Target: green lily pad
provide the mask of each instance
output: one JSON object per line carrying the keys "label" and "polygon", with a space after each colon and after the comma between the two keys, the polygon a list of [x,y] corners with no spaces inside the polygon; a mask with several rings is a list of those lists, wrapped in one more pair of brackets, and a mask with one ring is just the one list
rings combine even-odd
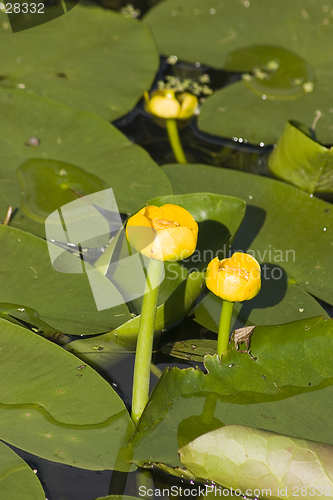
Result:
{"label": "green lily pad", "polygon": [[13,451],[3,443],[0,441],[0,494],[2,500],[45,500],[45,493],[36,475],[28,465]]}
{"label": "green lily pad", "polygon": [[[170,0],[158,4],[148,12],[144,20],[152,29],[162,53],[166,55],[175,55],[181,59],[210,65],[214,67],[243,73],[243,80],[217,92],[204,102],[199,120],[200,128],[206,132],[256,144],[277,142],[287,121],[292,118],[315,128],[320,142],[331,144],[332,140],[330,96],[333,90],[332,83],[333,67],[330,54],[330,41],[333,35],[331,6],[324,0],[314,3],[308,0],[260,0],[224,1],[214,0],[206,4],[199,0]],[[170,32],[178,34],[170,38]]]}
{"label": "green lily pad", "polygon": [[124,458],[124,447],[134,428],[132,421],[122,401],[109,384],[102,379],[96,372],[56,345],[22,328],[0,319],[1,375],[3,386],[0,408],[1,417],[0,436],[4,441],[48,460],[91,470],[111,469],[128,470],[128,465]]}
{"label": "green lily pad", "polygon": [[[247,211],[233,244],[234,251],[246,251],[255,257],[262,265],[262,274],[266,273],[267,288],[266,293],[273,297],[277,281],[284,281],[286,290],[288,282],[333,305],[330,267],[333,256],[332,234],[333,222],[333,215],[330,204],[314,198],[294,187],[278,181],[237,171],[192,164],[193,165],[168,165],[163,168],[170,178],[176,193],[182,193],[209,190],[238,197],[247,202]],[[299,309],[306,307],[299,300],[300,296],[297,292],[294,305]],[[280,289],[278,303],[284,296]],[[261,297],[265,304],[266,297]],[[261,300],[259,294],[257,300]],[[252,301],[248,301],[249,307]],[[266,308],[270,304],[266,302]]]}
{"label": "green lily pad", "polygon": [[[252,334],[250,346],[251,355],[237,351],[233,343],[220,362],[217,356],[205,356],[206,375],[199,369],[166,369],[152,393],[147,407],[142,416],[131,444],[134,455],[133,461],[138,464],[164,464],[171,467],[179,467],[178,448],[202,434],[221,426],[233,424],[250,426],[302,438],[333,444],[333,433],[329,415],[332,407],[333,377],[331,360],[333,353],[332,348],[333,322],[319,317],[275,326],[257,326]],[[175,474],[184,473],[178,470]]]}
{"label": "green lily pad", "polygon": [[[74,192],[83,188],[88,191],[106,186],[113,189],[119,211],[130,213],[135,211],[153,196],[172,193],[171,185],[167,177],[162,171],[139,146],[135,145],[105,120],[91,113],[76,110],[63,104],[15,89],[0,88],[0,141],[2,153],[0,163],[0,180],[2,187],[0,205],[0,220],[4,220],[7,210],[10,205],[17,210],[11,220],[11,225],[44,237],[45,233],[44,225],[31,219],[21,210],[21,187],[15,171],[29,159],[29,177],[25,176],[24,199],[36,199],[36,192],[40,187],[44,191],[38,194],[39,203],[46,198],[42,214],[51,213],[55,204],[63,202],[58,189],[45,188],[44,181],[39,178],[35,172],[41,171],[42,165],[39,161],[50,159],[57,162],[62,162],[72,165],[69,187]],[[53,164],[53,175],[61,171],[64,166]],[[79,184],[74,170],[80,173],[81,180]],[[53,182],[58,183],[59,178],[56,174]],[[20,176],[23,170],[28,167],[20,167]],[[123,174],[126,168],[126,181]]]}
{"label": "green lily pad", "polygon": [[[43,240],[30,234],[8,226],[0,226],[0,263],[0,303],[7,303],[6,313],[12,316],[12,305],[14,304],[23,310],[34,311],[29,317],[32,325],[41,328],[40,321],[47,324],[53,330],[60,332],[80,335],[102,333],[116,328],[131,318],[128,307],[122,302],[122,298],[110,281],[101,275],[96,277],[99,281],[100,287],[108,291],[110,295],[119,297],[119,305],[113,308],[98,311],[90,285],[86,274],[77,272],[78,263],[81,267],[81,260],[66,252],[62,252],[62,264],[64,272],[58,272],[52,266],[50,258],[48,244]],[[86,270],[90,269],[89,264],[85,263]],[[14,316],[19,317],[17,312]]]}
{"label": "green lily pad", "polygon": [[[145,90],[150,87],[159,64],[158,56],[152,36],[146,26],[141,21],[126,18],[117,13],[97,7],[78,5],[66,14],[35,28],[13,34],[8,30],[5,21],[1,25],[1,35],[0,47],[3,54],[1,73],[1,85],[7,87],[18,87],[57,100],[81,110],[93,112],[109,120],[114,120],[132,109]],[[58,7],[47,7],[50,16]],[[32,14],[26,14],[27,18],[36,16]]]}
{"label": "green lily pad", "polygon": [[276,147],[271,154],[268,161],[269,169],[275,176],[299,187],[310,193],[332,193],[333,189],[333,149],[324,147],[310,137],[294,123],[290,122],[286,125],[283,133],[278,142]]}

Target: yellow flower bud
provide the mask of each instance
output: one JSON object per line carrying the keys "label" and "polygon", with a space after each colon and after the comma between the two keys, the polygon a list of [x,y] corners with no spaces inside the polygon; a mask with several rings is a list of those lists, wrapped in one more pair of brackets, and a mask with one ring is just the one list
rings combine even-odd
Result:
{"label": "yellow flower bud", "polygon": [[145,106],[147,111],[154,116],[165,119],[174,119],[187,120],[193,116],[198,108],[198,100],[195,95],[188,93],[177,93],[172,89],[166,89],[162,90],[158,90],[153,92],[150,99],[148,92],[144,92]]}
{"label": "yellow flower bud", "polygon": [[220,261],[217,257],[210,262],[207,268],[206,277],[206,286],[216,295],[227,301],[232,302],[250,300],[258,294],[261,288],[261,272],[259,263],[251,255],[239,252],[235,252],[231,257]]}
{"label": "yellow flower bud", "polygon": [[188,211],[178,205],[167,204],[160,207],[152,206],[148,206],[142,209],[128,220],[126,228],[126,232],[129,243],[133,248],[147,257],[162,261],[181,260],[190,256],[196,248],[198,232],[198,225]]}

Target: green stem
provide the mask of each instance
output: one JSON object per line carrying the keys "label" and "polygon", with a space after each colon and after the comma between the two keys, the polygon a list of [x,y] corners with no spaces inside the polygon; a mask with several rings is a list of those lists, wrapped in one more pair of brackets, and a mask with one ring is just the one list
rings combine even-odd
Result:
{"label": "green stem", "polygon": [[217,353],[220,358],[222,355],[228,348],[230,332],[230,327],[233,309],[233,303],[225,300],[223,302],[220,320],[218,336]]}
{"label": "green stem", "polygon": [[165,120],[166,124],[167,131],[170,144],[177,162],[181,164],[186,164],[188,163],[186,158],[180,141],[177,123],[175,119],[170,118]]}
{"label": "green stem", "polygon": [[150,370],[153,375],[155,375],[155,377],[159,379],[161,376],[163,372],[153,363],[151,363]]}
{"label": "green stem", "polygon": [[205,424],[210,424],[214,418],[214,414],[217,402],[219,395],[215,393],[209,393],[207,397],[205,402],[203,411],[201,416],[202,420]]}
{"label": "green stem", "polygon": [[150,368],[154,335],[154,329],[156,314],[159,287],[165,262],[151,259],[148,268],[148,276],[145,288],[145,294],[143,299],[136,350],[132,396],[132,418],[135,423],[138,421],[147,403],[149,394]]}

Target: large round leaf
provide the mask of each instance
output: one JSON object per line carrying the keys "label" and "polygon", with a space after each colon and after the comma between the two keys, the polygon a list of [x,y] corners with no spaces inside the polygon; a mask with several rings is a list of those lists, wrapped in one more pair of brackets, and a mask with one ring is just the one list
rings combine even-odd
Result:
{"label": "large round leaf", "polygon": [[[51,327],[51,333],[55,330],[59,332],[81,335],[105,332],[115,328],[132,318],[119,293],[108,279],[100,275],[100,286],[120,297],[120,305],[113,308],[98,311],[86,273],[77,273],[77,258],[65,251],[62,255],[62,260],[64,272],[58,272],[52,267],[47,243],[43,240],[30,234],[8,226],[0,226],[0,294],[1,310],[5,312],[9,308],[9,313],[40,328],[40,320]],[[12,304],[16,304],[16,313],[12,313]],[[29,312],[29,318],[25,313],[25,307]],[[23,309],[21,317],[19,309]],[[35,314],[37,322],[33,319]],[[89,269],[89,264],[84,265]]]}
{"label": "large round leaf", "polygon": [[[182,193],[207,190],[239,197],[247,202],[247,211],[242,224],[236,236],[233,246],[234,250],[248,251],[262,264],[262,271],[267,277],[267,286],[273,290],[278,289],[278,303],[282,300],[285,294],[288,280],[309,293],[333,305],[332,281],[330,268],[333,256],[332,234],[333,216],[331,205],[282,182],[241,172],[199,165],[168,165],[163,170],[169,175],[176,193]],[[303,305],[297,300],[295,307],[303,309]]]}
{"label": "large round leaf", "polygon": [[45,495],[42,487],[35,474],[29,466],[13,451],[3,443],[0,441],[0,492],[1,500],[45,500]]}
{"label": "large round leaf", "polygon": [[1,368],[2,392],[0,408],[0,437],[11,444],[49,460],[91,470],[111,469],[128,470],[128,464],[124,461],[122,450],[134,428],[132,421],[122,401],[109,384],[100,377],[96,372],[60,347],[20,327],[1,319],[0,326]]}
{"label": "large round leaf", "polygon": [[331,54],[331,42],[333,31],[331,2],[306,0],[227,0],[223,2],[213,0],[208,3],[201,0],[170,0],[160,3],[148,13],[145,20],[152,29],[162,53],[166,55],[173,54],[188,61],[205,63],[214,67],[246,73],[244,80],[218,92],[204,102],[200,123],[202,129],[213,134],[238,138],[254,143],[275,142],[281,134],[287,120],[296,119],[310,126],[314,123],[320,141],[332,144],[331,113],[330,96],[333,90],[332,83],[333,68]]}
{"label": "large round leaf", "polygon": [[[131,110],[146,89],[150,87],[159,63],[158,55],[151,34],[145,25],[139,21],[126,18],[115,12],[95,7],[78,5],[65,15],[29,30],[11,34],[4,19],[1,25],[0,49],[2,54],[1,85],[19,87],[60,101],[82,110],[92,111],[109,120],[113,120]],[[47,8],[51,14],[53,8]],[[25,14],[31,17],[35,14]]]}
{"label": "large round leaf", "polygon": [[[56,160],[67,163],[88,173],[86,178],[81,170],[80,175],[83,184],[89,184],[92,176],[96,176],[99,183],[105,183],[108,187],[113,189],[118,207],[121,212],[133,212],[153,196],[172,193],[172,188],[167,177],[142,149],[129,141],[118,130],[101,118],[91,113],[76,110],[64,104],[16,90],[0,89],[0,141],[2,153],[0,163],[1,198],[0,203],[0,220],[4,219],[9,205],[19,209],[21,202],[21,188],[16,171],[24,161],[35,158]],[[39,235],[45,236],[44,224],[37,223],[18,209],[10,224]],[[56,183],[49,180],[49,187],[43,183],[41,198],[50,198],[56,201],[50,201],[49,214],[53,211],[55,202],[61,204],[61,196],[63,192]],[[36,178],[35,191],[33,188],[34,176],[30,175],[30,181],[25,183],[23,198],[31,197],[42,182]],[[39,145],[35,146],[28,144],[31,138],[39,139]],[[37,176],[39,167],[35,167]]]}

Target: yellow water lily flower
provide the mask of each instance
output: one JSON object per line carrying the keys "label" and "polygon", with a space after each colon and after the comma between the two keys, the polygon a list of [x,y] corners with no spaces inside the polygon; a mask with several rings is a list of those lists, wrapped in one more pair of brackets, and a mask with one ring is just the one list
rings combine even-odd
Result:
{"label": "yellow water lily flower", "polygon": [[165,89],[154,91],[150,98],[148,92],[144,92],[145,106],[147,111],[157,117],[164,119],[173,119],[186,120],[192,117],[198,111],[198,100],[196,96],[187,92],[177,93],[172,89]]}
{"label": "yellow water lily flower", "polygon": [[212,260],[207,267],[206,278],[206,286],[216,295],[227,301],[232,302],[250,300],[258,294],[261,288],[261,272],[260,265],[254,257],[246,253],[236,252],[229,258],[224,259],[220,261],[217,257]]}
{"label": "yellow water lily flower", "polygon": [[157,260],[164,261],[181,260],[190,256],[196,250],[198,231],[198,225],[190,213],[182,207],[171,204],[167,204],[160,207],[154,206],[148,206],[142,209],[128,220],[126,228],[126,232],[129,243],[135,250],[148,257]]}

